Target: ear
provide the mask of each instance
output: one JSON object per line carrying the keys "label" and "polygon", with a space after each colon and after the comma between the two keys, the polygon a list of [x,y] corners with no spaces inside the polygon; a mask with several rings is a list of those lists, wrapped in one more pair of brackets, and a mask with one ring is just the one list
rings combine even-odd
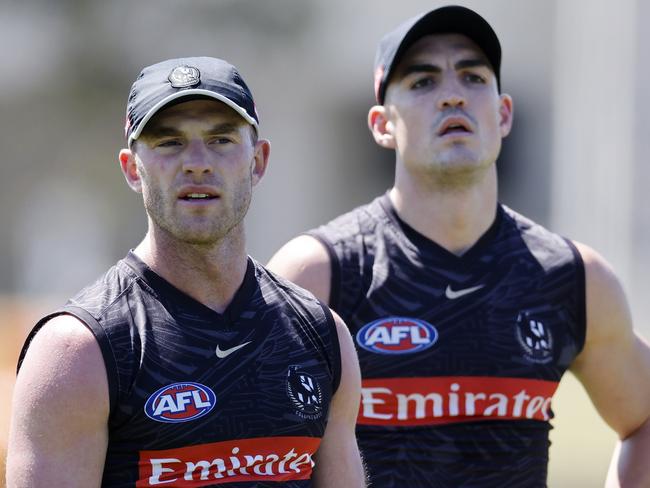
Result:
{"label": "ear", "polygon": [[500,119],[499,123],[501,135],[502,138],[506,137],[510,132],[512,127],[513,117],[513,100],[509,95],[505,94],[501,94],[500,97],[499,113]]}
{"label": "ear", "polygon": [[368,126],[377,144],[388,149],[395,149],[394,130],[394,124],[388,119],[388,111],[384,105],[376,105],[371,107],[368,114]]}
{"label": "ear", "polygon": [[137,168],[136,158],[134,152],[130,149],[124,148],[119,153],[118,160],[119,160],[122,172],[130,188],[137,193],[142,193],[142,180]]}
{"label": "ear", "polygon": [[253,161],[251,169],[252,181],[253,185],[256,185],[262,178],[265,173],[268,164],[270,152],[270,141],[263,139],[259,139],[255,144]]}

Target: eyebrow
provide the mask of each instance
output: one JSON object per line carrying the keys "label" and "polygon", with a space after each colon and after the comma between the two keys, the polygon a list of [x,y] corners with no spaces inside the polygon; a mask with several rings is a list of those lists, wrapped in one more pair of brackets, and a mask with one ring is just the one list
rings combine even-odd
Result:
{"label": "eyebrow", "polygon": [[[179,136],[183,134],[183,132],[172,126],[167,126],[162,125],[158,126],[152,126],[148,131],[146,127],[141,136],[142,138],[171,137]],[[227,122],[216,124],[203,132],[206,134],[230,134],[238,131],[241,124]]]}
{"label": "eyebrow", "polygon": [[438,66],[429,64],[413,64],[406,67],[401,74],[401,77],[405,77],[413,73],[441,73],[442,69]]}
{"label": "eyebrow", "polygon": [[208,134],[223,133],[233,133],[238,131],[243,124],[238,124],[226,122],[227,123],[216,124],[209,129],[204,132]]}
{"label": "eyebrow", "polygon": [[474,59],[468,59],[462,60],[456,63],[455,66],[456,69],[461,69],[479,67],[486,67],[492,70],[491,66],[487,60],[480,58],[476,58]]}
{"label": "eyebrow", "polygon": [[173,127],[163,126],[155,126],[150,127],[145,127],[141,134],[140,138],[146,139],[147,138],[159,137],[170,136],[176,136],[180,134],[180,131]]}
{"label": "eyebrow", "polygon": [[[441,73],[442,69],[436,65],[424,63],[425,64],[413,64],[406,67],[401,74],[401,78],[414,73]],[[479,58],[462,59],[453,66],[457,70],[479,67],[486,67],[491,69],[491,67],[486,60]]]}

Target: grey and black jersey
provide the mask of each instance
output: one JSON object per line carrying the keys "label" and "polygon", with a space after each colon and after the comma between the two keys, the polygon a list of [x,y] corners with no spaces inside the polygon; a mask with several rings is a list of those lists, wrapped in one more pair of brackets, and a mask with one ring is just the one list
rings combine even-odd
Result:
{"label": "grey and black jersey", "polygon": [[198,487],[226,485],[233,488],[266,487],[309,488],[315,454],[326,427],[330,403],[340,380],[340,356],[338,340],[331,311],[308,292],[276,276],[249,258],[244,281],[224,313],[219,314],[174,287],[131,253],[59,310],[38,322],[22,351],[21,362],[30,340],[43,323],[56,314],[71,314],[83,322],[94,334],[101,349],[108,377],[110,403],[109,436],[102,486],[114,488],[167,486]]}
{"label": "grey and black jersey", "polygon": [[500,204],[494,222],[473,247],[459,257],[419,233],[400,220],[387,194],[310,232],[327,247],[332,265],[330,306],[345,320],[357,344],[363,379],[362,404],[358,419],[358,439],[373,485],[381,488],[468,487],[546,487],[552,397],[562,376],[583,346],[585,335],[585,290],[583,261],[572,243]]}

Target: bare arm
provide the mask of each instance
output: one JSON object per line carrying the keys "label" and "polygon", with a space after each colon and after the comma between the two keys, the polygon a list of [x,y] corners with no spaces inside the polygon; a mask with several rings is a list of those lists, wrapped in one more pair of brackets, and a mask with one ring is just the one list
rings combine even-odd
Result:
{"label": "bare arm", "polygon": [[607,487],[650,487],[650,465],[647,460],[650,448],[650,348],[647,342],[634,332],[629,309],[621,284],[606,261],[594,251],[586,246],[577,244],[585,263],[586,277],[587,323],[586,343],[583,350],[572,366],[572,370],[584,386],[601,416],[619,435],[620,443],[613,457],[607,483]]}
{"label": "bare arm", "polygon": [[331,264],[329,255],[323,244],[312,236],[302,235],[291,240],[275,253],[267,265],[268,269],[311,291],[315,296],[325,303],[329,304],[331,281]]}
{"label": "bare arm", "polygon": [[342,369],[340,385],[332,401],[326,430],[315,459],[314,484],[315,488],[361,488],[366,486],[365,476],[355,436],[355,425],[359,409],[361,382],[358,360],[350,334],[346,326],[339,317],[335,315],[337,329],[341,350]]}
{"label": "bare arm", "polygon": [[63,315],[51,319],[36,335],[29,348],[17,378],[13,399],[7,463],[7,488],[42,488],[56,487],[78,488],[100,487],[108,439],[107,426],[109,403],[107,376],[100,349],[91,332],[73,316]]}

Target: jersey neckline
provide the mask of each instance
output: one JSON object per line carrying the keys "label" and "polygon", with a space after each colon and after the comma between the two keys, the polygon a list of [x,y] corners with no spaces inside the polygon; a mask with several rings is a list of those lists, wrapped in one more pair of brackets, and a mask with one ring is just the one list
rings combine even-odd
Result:
{"label": "jersey neckline", "polygon": [[243,280],[226,309],[221,314],[176,287],[155,272],[130,249],[123,261],[142,281],[158,295],[165,297],[190,309],[194,312],[209,316],[213,319],[222,320],[233,322],[238,318],[251,298],[256,287],[255,264],[251,257],[247,256],[247,266]]}
{"label": "jersey neckline", "polygon": [[495,217],[490,226],[468,250],[461,255],[458,255],[450,251],[438,243],[419,232],[401,219],[391,201],[389,197],[389,190],[383,195],[378,198],[378,203],[391,222],[400,229],[406,238],[420,253],[424,250],[435,255],[441,255],[443,259],[461,264],[471,262],[479,255],[492,243],[498,232],[504,219],[504,210],[501,204],[497,204]]}

